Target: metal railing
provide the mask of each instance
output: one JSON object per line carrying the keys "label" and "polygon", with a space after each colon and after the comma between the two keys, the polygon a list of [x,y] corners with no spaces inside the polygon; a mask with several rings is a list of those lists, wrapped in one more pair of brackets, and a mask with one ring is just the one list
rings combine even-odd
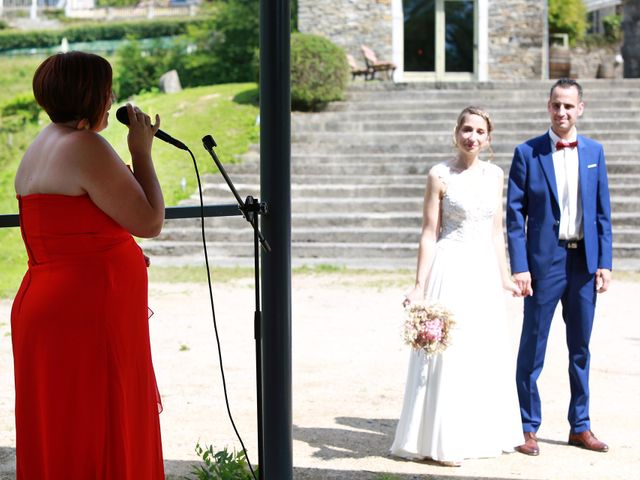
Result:
{"label": "metal railing", "polygon": [[[180,207],[167,207],[165,210],[165,220],[174,219],[201,218],[201,206],[182,206]],[[203,207],[204,213],[204,217],[241,216],[242,214],[237,204],[221,204],[217,205],[206,205]],[[2,214],[0,217],[0,228],[15,227],[19,227],[19,214]]]}

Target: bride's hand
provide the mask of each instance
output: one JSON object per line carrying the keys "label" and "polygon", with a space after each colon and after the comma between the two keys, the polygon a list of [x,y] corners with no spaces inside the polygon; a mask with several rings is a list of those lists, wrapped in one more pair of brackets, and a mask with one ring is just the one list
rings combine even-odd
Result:
{"label": "bride's hand", "polygon": [[521,297],[522,293],[520,289],[516,284],[515,282],[510,279],[504,281],[503,288],[512,294],[513,297]]}
{"label": "bride's hand", "polygon": [[404,299],[402,303],[403,307],[406,307],[412,303],[423,299],[424,293],[422,288],[416,286],[410,291],[406,294]]}

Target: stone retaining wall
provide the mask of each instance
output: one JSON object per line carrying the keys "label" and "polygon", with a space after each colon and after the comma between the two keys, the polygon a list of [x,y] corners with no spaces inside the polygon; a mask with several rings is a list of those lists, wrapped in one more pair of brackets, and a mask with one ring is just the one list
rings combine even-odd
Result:
{"label": "stone retaining wall", "polygon": [[617,45],[597,47],[575,47],[571,49],[571,77],[578,79],[611,78],[623,78],[623,65],[615,59],[620,55],[620,47]]}

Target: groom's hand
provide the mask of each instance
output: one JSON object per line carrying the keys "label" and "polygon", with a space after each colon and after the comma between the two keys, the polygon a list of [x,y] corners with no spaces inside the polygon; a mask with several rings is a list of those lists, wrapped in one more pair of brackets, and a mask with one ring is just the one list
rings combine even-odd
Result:
{"label": "groom's hand", "polygon": [[524,272],[520,272],[513,274],[513,280],[520,290],[522,296],[524,297],[533,295],[532,283],[531,279],[531,275],[529,271]]}
{"label": "groom's hand", "polygon": [[611,271],[607,269],[597,269],[595,276],[596,290],[599,294],[607,291],[609,287],[611,280]]}

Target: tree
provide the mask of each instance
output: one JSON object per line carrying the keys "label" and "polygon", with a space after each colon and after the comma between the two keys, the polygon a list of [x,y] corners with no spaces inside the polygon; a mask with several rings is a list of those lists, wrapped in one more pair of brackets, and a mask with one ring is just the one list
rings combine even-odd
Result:
{"label": "tree", "polygon": [[549,33],[567,33],[569,36],[569,43],[573,45],[584,38],[587,26],[587,13],[586,8],[582,0],[548,0],[548,11]]}
{"label": "tree", "polygon": [[257,77],[257,54],[259,46],[259,0],[226,0],[216,5],[216,13],[210,22],[190,29],[185,42],[195,47],[195,51],[186,55],[182,52],[175,52],[172,61],[179,73],[183,86],[209,85],[223,83],[255,81]]}

